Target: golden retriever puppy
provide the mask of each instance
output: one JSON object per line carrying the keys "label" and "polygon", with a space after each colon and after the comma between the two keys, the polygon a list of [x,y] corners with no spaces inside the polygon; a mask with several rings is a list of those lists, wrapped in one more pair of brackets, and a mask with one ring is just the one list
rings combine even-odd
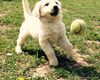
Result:
{"label": "golden retriever puppy", "polygon": [[55,53],[52,47],[53,43],[55,43],[59,44],[61,48],[62,48],[72,55],[72,58],[76,60],[78,62],[84,64],[82,63],[87,63],[85,62],[84,61],[79,54],[77,56],[77,54],[73,49],[73,47],[69,40],[67,39],[66,35],[65,26],[62,20],[63,16],[62,14],[61,3],[60,4],[59,0],[41,0],[38,2],[37,3],[35,7],[31,13],[31,11],[29,7],[28,2],[27,0],[22,0],[23,7],[25,20],[22,24],[20,28],[20,31],[19,36],[17,41],[16,52],[18,53],[22,53],[22,47],[27,37],[30,35],[34,38],[38,39],[39,43],[41,47],[45,53],[49,61],[50,65],[55,66],[59,65],[58,64],[58,61],[55,55]]}

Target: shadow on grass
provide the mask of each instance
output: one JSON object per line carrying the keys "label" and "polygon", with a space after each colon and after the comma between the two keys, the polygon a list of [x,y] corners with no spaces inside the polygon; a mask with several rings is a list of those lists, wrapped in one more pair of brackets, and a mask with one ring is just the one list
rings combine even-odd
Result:
{"label": "shadow on grass", "polygon": [[37,57],[39,58],[43,56],[44,56],[46,60],[48,60],[44,52],[40,49],[34,49],[26,50],[28,49],[24,50],[22,50],[26,53],[27,53],[32,56],[35,55],[39,55]]}
{"label": "shadow on grass", "polygon": [[[74,73],[81,77],[85,78],[87,80],[92,80],[90,79],[97,80],[99,80],[100,78],[100,73],[98,72],[97,71],[95,67],[93,66],[87,67],[79,65],[76,61],[72,60],[69,59],[63,56],[58,56],[60,55],[57,56],[59,61],[59,65],[58,68],[62,68],[70,72],[70,73]],[[94,79],[94,78],[95,78],[96,79]]]}
{"label": "shadow on grass", "polygon": [[[85,67],[78,64],[76,61],[72,60],[71,60],[67,58],[63,55],[59,54],[61,53],[57,51],[54,52],[58,53],[56,55],[58,59],[59,63],[59,65],[55,68],[63,68],[65,70],[69,71],[70,73],[74,73],[81,77],[85,78],[87,80],[91,80],[93,77],[93,80],[99,80],[100,78],[100,73],[95,70],[97,69],[93,66],[89,67]],[[32,56],[38,54],[38,58],[41,58],[39,57],[43,56],[47,59],[45,60],[48,60],[46,56],[42,50],[38,49],[39,50],[35,49],[37,50],[23,50],[26,52],[30,55]]]}

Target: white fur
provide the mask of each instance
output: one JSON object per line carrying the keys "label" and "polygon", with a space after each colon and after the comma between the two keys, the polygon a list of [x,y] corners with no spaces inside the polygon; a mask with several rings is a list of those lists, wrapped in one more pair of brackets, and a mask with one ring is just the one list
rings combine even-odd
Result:
{"label": "white fur", "polygon": [[[58,61],[56,57],[53,49],[52,46],[53,43],[57,43],[64,49],[70,53],[73,53],[72,46],[72,45],[69,41],[66,36],[65,26],[63,22],[62,23],[62,18],[61,3],[57,0],[42,0],[38,2],[37,3],[33,11],[32,10],[32,14],[29,8],[27,0],[22,0],[24,12],[25,20],[22,24],[20,29],[20,33],[17,41],[16,52],[18,53],[22,53],[22,46],[24,43],[27,37],[30,35],[34,38],[37,38],[41,47],[47,56],[50,63],[50,65],[55,66],[59,65],[58,64]],[[54,5],[58,6],[59,10],[59,14],[56,16],[51,16],[50,14],[52,10],[53,6],[56,6]],[[43,6],[47,3],[49,3],[49,6]],[[54,3],[57,2],[58,4]]]}

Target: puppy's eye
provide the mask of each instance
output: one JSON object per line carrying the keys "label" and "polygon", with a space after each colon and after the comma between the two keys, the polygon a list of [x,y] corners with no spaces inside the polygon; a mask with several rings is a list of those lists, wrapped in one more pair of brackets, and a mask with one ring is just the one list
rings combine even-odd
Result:
{"label": "puppy's eye", "polygon": [[49,4],[50,3],[46,3],[45,6],[48,6]]}
{"label": "puppy's eye", "polygon": [[55,3],[58,5],[58,2]]}

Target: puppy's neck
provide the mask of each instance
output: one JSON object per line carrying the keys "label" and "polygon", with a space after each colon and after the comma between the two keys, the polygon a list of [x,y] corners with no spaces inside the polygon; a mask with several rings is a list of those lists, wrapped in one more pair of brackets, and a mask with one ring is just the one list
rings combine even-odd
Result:
{"label": "puppy's neck", "polygon": [[40,20],[42,23],[53,23],[57,22],[62,21],[62,19],[56,18],[49,18],[41,17]]}

